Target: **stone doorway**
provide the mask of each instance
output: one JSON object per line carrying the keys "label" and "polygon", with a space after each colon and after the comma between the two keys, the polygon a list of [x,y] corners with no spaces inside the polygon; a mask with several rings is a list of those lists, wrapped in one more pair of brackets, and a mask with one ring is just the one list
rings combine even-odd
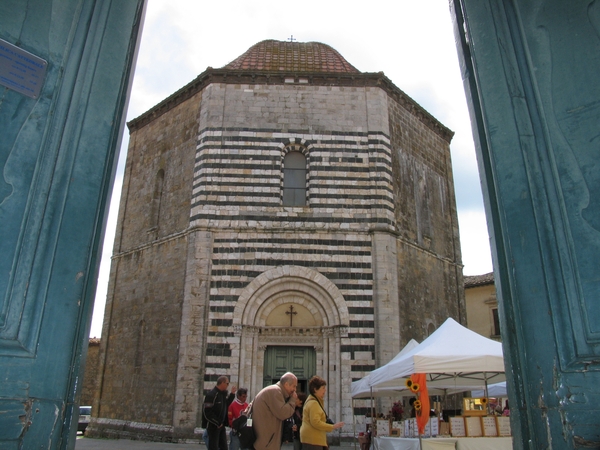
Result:
{"label": "stone doorway", "polygon": [[[306,393],[310,376],[319,375],[328,381],[328,400],[336,409],[336,417],[341,417],[342,392],[341,379],[342,367],[348,363],[341,358],[341,341],[347,335],[348,311],[344,298],[334,284],[323,275],[308,268],[293,266],[281,266],[262,273],[241,292],[235,307],[233,325],[236,339],[231,346],[233,354],[237,354],[237,364],[232,366],[232,373],[238,372],[237,384],[248,388],[251,398],[264,387],[278,381],[285,372],[292,371],[299,379],[300,389]],[[345,370],[350,371],[349,365]]]}

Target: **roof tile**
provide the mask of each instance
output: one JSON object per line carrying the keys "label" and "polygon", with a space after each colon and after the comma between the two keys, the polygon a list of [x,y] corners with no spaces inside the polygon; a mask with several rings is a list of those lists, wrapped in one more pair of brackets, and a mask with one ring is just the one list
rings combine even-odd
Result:
{"label": "roof tile", "polygon": [[492,272],[480,275],[468,276],[464,276],[464,287],[468,288],[492,284],[494,284],[494,274],[495,273]]}
{"label": "roof tile", "polygon": [[328,45],[317,42],[309,42],[305,43],[270,40],[265,40],[256,44],[243,54],[222,68],[226,69],[256,71],[276,71],[316,73],[320,72],[329,73],[361,73],[357,69],[345,60],[338,52]]}

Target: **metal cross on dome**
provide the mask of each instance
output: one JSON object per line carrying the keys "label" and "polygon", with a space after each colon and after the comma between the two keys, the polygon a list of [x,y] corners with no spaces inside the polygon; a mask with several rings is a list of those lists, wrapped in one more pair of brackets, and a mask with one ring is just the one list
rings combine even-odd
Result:
{"label": "metal cross on dome", "polygon": [[292,37],[294,36],[292,34],[290,38],[288,38],[288,41],[292,42],[297,40],[295,39],[297,38]]}

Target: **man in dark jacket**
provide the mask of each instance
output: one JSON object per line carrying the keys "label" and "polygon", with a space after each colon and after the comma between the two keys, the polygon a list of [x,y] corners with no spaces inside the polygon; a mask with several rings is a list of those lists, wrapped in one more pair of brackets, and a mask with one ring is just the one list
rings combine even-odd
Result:
{"label": "man in dark jacket", "polygon": [[228,412],[228,407],[234,399],[236,390],[235,385],[231,390],[231,394],[228,393],[229,380],[227,376],[220,376],[217,380],[216,386],[205,396],[203,410],[203,414],[207,424],[208,438],[208,450],[228,450],[227,444],[226,427],[228,420],[227,414]]}

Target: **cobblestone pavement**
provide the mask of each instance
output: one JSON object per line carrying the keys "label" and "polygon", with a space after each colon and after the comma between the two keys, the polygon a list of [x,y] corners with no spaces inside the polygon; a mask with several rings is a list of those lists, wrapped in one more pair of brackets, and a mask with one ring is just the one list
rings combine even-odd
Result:
{"label": "cobblestone pavement", "polygon": [[82,436],[78,436],[76,441],[75,450],[156,450],[206,450],[206,445],[197,443],[180,444],[153,442],[137,441],[125,439],[100,439],[86,438]]}
{"label": "cobblestone pavement", "polygon": [[[180,443],[176,444],[155,442],[137,441],[125,439],[98,439],[88,438],[78,435],[76,443],[75,450],[165,450],[206,450],[206,445],[198,443]],[[354,443],[344,443],[340,446],[329,446],[330,450],[355,450]],[[358,444],[355,449],[359,450]]]}

